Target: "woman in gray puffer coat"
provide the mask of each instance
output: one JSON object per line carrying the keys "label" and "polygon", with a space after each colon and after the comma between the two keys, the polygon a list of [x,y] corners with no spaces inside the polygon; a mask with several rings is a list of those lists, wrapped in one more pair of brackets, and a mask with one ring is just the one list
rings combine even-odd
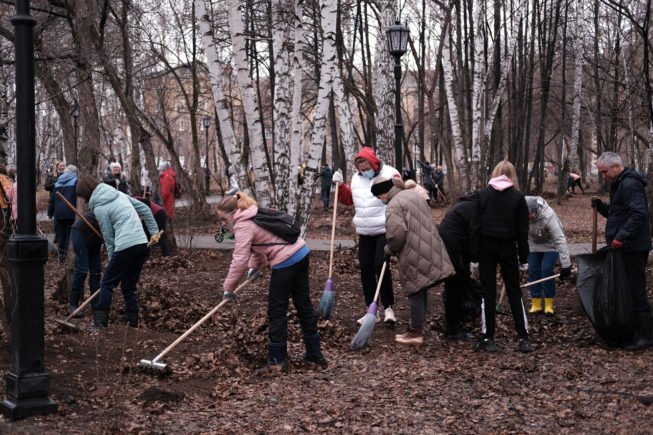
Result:
{"label": "woman in gray puffer coat", "polygon": [[379,177],[371,188],[372,194],[388,205],[385,212],[387,244],[385,248],[386,257],[397,256],[399,264],[400,280],[403,289],[408,296],[410,305],[410,325],[407,333],[395,335],[395,341],[399,343],[419,346],[423,344],[423,327],[426,315],[427,299],[427,290],[433,287],[455,273],[445,246],[436,228],[429,205],[416,189],[406,188],[403,181],[397,178],[389,179]]}
{"label": "woman in gray puffer coat", "polygon": [[[559,256],[561,266],[560,279],[564,280],[570,276],[571,264],[567,243],[560,220],[555,212],[541,196],[525,196],[529,214],[529,231],[528,236],[529,248],[528,265],[529,283],[553,275],[555,263]],[[529,313],[534,314],[543,312],[548,315],[554,315],[553,303],[556,291],[555,280],[551,280],[538,284],[532,285],[530,288],[532,303]],[[544,307],[542,303],[542,297],[544,297]]]}

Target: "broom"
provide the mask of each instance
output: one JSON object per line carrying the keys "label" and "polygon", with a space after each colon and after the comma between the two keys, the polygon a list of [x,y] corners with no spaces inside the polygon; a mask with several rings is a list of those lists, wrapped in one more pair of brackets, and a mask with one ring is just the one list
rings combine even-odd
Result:
{"label": "broom", "polygon": [[387,266],[387,262],[384,262],[379,278],[373,302],[370,305],[363,319],[359,330],[352,340],[350,346],[350,350],[358,350],[366,346],[371,338],[376,321],[378,306],[378,301],[383,278]]}
{"label": "broom", "polygon": [[334,197],[334,202],[332,224],[331,242],[330,247],[329,272],[328,278],[325,284],[322,296],[317,308],[316,313],[319,318],[329,319],[331,315],[334,303],[333,282],[332,277],[333,261],[334,245],[337,210],[338,197],[339,183],[336,183],[336,187]]}

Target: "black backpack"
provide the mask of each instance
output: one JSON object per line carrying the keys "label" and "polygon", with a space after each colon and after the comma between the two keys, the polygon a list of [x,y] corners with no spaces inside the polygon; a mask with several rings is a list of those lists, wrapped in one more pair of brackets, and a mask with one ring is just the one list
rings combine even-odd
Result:
{"label": "black backpack", "polygon": [[255,223],[264,229],[283,239],[289,243],[277,243],[255,244],[255,246],[262,246],[284,244],[294,244],[300,235],[301,229],[295,218],[287,213],[273,209],[260,207],[253,220]]}

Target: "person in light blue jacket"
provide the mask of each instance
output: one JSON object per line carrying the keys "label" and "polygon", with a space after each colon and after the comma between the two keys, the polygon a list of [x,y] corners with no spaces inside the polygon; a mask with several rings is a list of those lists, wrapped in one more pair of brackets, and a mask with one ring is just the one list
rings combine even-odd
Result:
{"label": "person in light blue jacket", "polygon": [[120,285],[125,303],[125,313],[128,325],[134,327],[138,327],[138,302],[136,290],[142,268],[148,254],[147,239],[140,220],[142,218],[152,236],[150,240],[154,243],[158,242],[158,227],[149,207],[108,185],[99,182],[94,177],[86,175],[81,177],[77,185],[77,196],[87,200],[90,207],[94,212],[102,233],[109,258],[109,263],[100,284],[100,293],[93,303],[93,315],[96,328],[107,328],[113,289]]}

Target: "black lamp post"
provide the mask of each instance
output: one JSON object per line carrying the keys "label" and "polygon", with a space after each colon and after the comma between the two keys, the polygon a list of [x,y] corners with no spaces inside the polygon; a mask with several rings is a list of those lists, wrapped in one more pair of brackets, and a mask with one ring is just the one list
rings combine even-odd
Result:
{"label": "black lamp post", "polygon": [[12,267],[15,288],[11,319],[11,339],[12,367],[6,378],[6,399],[0,403],[0,411],[6,416],[13,420],[35,415],[46,415],[56,412],[58,405],[49,399],[49,374],[44,367],[44,265],[48,257],[47,241],[36,235],[35,129],[33,30],[36,21],[30,14],[30,0],[17,0],[16,13],[11,19],[15,29],[16,126],[18,186],[18,208],[19,212],[17,234],[7,242],[7,258]]}
{"label": "black lamp post", "polygon": [[[78,134],[78,120],[80,113],[79,105],[78,104],[76,100],[70,110],[70,113],[73,119],[74,127],[74,146],[75,152],[77,152]],[[63,150],[62,153],[62,158],[64,157],[63,154]],[[62,150],[63,148],[63,142],[62,144]]]}
{"label": "black lamp post", "polygon": [[205,178],[206,192],[208,196],[210,187],[210,180],[209,157],[209,130],[211,123],[211,117],[204,117],[202,121],[205,132],[205,148],[206,152],[205,161]]}
{"label": "black lamp post", "polygon": [[409,31],[406,26],[401,25],[399,21],[395,21],[395,24],[386,31],[388,48],[389,52],[395,59],[394,72],[396,92],[395,97],[395,165],[399,171],[402,167],[402,148],[403,126],[400,103],[401,67],[400,59],[407,50]]}

